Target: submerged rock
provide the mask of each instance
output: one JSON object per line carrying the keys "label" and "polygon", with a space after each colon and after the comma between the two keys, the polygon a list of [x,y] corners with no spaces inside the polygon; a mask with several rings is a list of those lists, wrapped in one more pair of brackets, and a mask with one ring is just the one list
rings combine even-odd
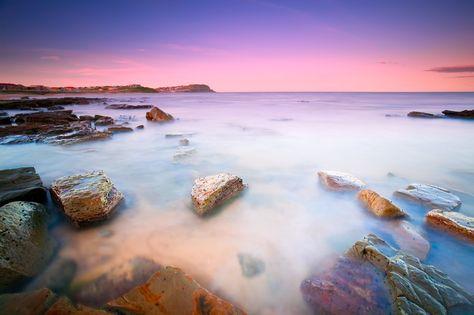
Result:
{"label": "submerged rock", "polygon": [[1,234],[0,241],[0,291],[4,290],[38,274],[48,262],[52,255],[54,244],[47,232],[47,213],[45,208],[41,204],[29,202],[15,201],[0,207],[0,230]]}
{"label": "submerged rock", "polygon": [[74,306],[68,298],[64,297],[60,297],[48,310],[44,315],[100,315],[113,314],[103,310],[94,309],[88,306],[80,305]]}
{"label": "submerged rock", "polygon": [[192,147],[179,147],[176,151],[173,156],[173,159],[176,161],[186,158],[196,153],[196,149]]}
{"label": "submerged rock", "polygon": [[240,177],[226,173],[220,173],[220,174],[199,178],[195,180],[191,194],[195,212],[200,215],[206,214],[216,206],[235,196],[245,188],[242,180]]}
{"label": "submerged rock", "polygon": [[169,121],[174,119],[173,116],[167,113],[166,113],[157,107],[153,107],[150,111],[146,113],[146,119],[152,121],[159,121],[157,122],[164,121]]}
{"label": "submerged rock", "polygon": [[44,315],[49,308],[53,305],[57,297],[52,291],[46,288],[44,288],[31,292],[6,294],[0,295],[0,315]]}
{"label": "submerged rock", "polygon": [[366,189],[358,192],[358,198],[364,205],[368,209],[374,214],[379,217],[392,218],[396,218],[406,216],[406,213],[387,199],[381,196],[375,192],[371,190]]}
{"label": "submerged rock", "polygon": [[136,129],[144,129],[144,125],[138,125],[137,127],[136,125]]}
{"label": "submerged rock", "polygon": [[392,234],[395,241],[400,248],[407,253],[417,257],[422,260],[426,258],[430,249],[430,244],[416,229],[413,225],[406,221],[402,221],[393,228],[393,232]]}
{"label": "submerged rock", "polygon": [[112,125],[107,128],[108,131],[113,133],[128,132],[133,131],[133,129],[132,128],[120,125]]}
{"label": "submerged rock", "polygon": [[60,293],[64,292],[69,286],[73,279],[76,273],[77,265],[74,260],[66,258],[58,258],[51,263],[44,271],[31,282],[26,286],[26,291],[31,291],[39,289],[46,287],[53,291],[53,292]]}
{"label": "submerged rock", "polygon": [[91,172],[63,177],[54,181],[51,186],[51,194],[69,219],[75,224],[79,225],[102,220],[108,217],[123,198],[123,194],[116,189],[111,180],[107,177],[103,171],[93,171]]}
{"label": "submerged rock", "polygon": [[117,109],[126,110],[145,109],[149,109],[153,107],[153,105],[146,105],[142,104],[138,105],[122,104],[110,104],[112,105],[108,105],[104,108],[109,109]]}
{"label": "submerged rock", "polygon": [[319,180],[328,188],[334,190],[358,190],[364,187],[365,183],[359,179],[350,174],[336,171],[323,171],[318,171]]}
{"label": "submerged rock", "polygon": [[451,231],[457,234],[462,235],[474,240],[474,217],[471,217],[458,212],[441,210],[442,209],[435,209],[428,212],[426,216],[426,220],[430,223],[443,229]]}
{"label": "submerged rock", "polygon": [[94,118],[95,125],[100,126],[113,125],[115,122],[113,118],[109,116],[97,115],[95,115]]}
{"label": "submerged rock", "polygon": [[183,138],[185,139],[180,139],[179,142],[180,145],[183,146],[188,146],[190,142],[187,138]]}
{"label": "submerged rock", "polygon": [[254,277],[258,275],[263,272],[264,272],[265,268],[265,264],[262,260],[257,258],[252,255],[244,253],[239,253],[237,256],[240,267],[241,267],[242,275],[248,278]]}
{"label": "submerged rock", "polygon": [[8,113],[3,111],[0,111],[0,117],[8,116]]}
{"label": "submerged rock", "polygon": [[443,118],[439,115],[437,115],[429,113],[416,111],[412,111],[407,114],[408,117],[421,118]]}
{"label": "submerged rock", "polygon": [[170,267],[164,267],[157,272],[144,284],[135,288],[129,292],[107,304],[111,310],[132,314],[191,314],[195,315],[216,314],[230,315],[245,314],[245,312],[228,302],[211,293],[202,287],[193,279],[178,268]]}
{"label": "submerged rock", "polygon": [[447,189],[432,185],[414,183],[409,185],[404,189],[397,190],[396,193],[399,196],[407,198],[427,205],[432,207],[439,208],[447,210],[453,210],[457,208],[461,205],[461,200],[457,196],[453,194]]}
{"label": "submerged rock", "polygon": [[460,118],[474,119],[474,110],[453,111],[451,111],[453,110],[444,110],[442,113],[447,116],[449,117]]}
{"label": "submerged rock", "polygon": [[52,106],[48,108],[49,111],[64,110],[65,108],[64,106],[56,105]]}
{"label": "submerged rock", "polygon": [[42,182],[34,167],[23,167],[14,169],[0,170],[0,206],[12,201],[30,201],[44,203],[47,198],[47,191]]}

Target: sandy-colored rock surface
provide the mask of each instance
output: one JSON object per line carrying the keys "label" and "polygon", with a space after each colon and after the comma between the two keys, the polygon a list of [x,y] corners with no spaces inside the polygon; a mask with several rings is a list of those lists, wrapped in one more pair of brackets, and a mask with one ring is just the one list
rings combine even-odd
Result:
{"label": "sandy-colored rock surface", "polygon": [[326,187],[332,190],[358,190],[362,188],[366,185],[364,182],[352,175],[347,173],[335,171],[327,171],[323,170],[318,172],[319,179]]}
{"label": "sandy-colored rock surface", "polygon": [[471,217],[458,212],[441,210],[442,209],[435,209],[427,212],[426,218],[427,222],[443,229],[451,231],[457,234],[462,235],[471,239],[474,240],[474,217]]}
{"label": "sandy-colored rock surface", "polygon": [[366,189],[358,192],[358,198],[364,206],[377,216],[387,218],[395,218],[402,217],[406,216],[406,213],[387,199],[381,196],[377,193],[371,190]]}
{"label": "sandy-colored rock surface", "polygon": [[150,121],[160,122],[174,120],[173,116],[167,113],[166,113],[157,107],[153,107],[150,111],[146,113],[146,119]]}

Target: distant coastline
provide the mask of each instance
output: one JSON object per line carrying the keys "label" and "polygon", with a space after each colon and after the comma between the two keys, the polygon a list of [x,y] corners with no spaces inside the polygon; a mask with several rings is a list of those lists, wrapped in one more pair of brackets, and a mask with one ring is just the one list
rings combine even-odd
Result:
{"label": "distant coastline", "polygon": [[27,86],[19,84],[7,83],[0,83],[0,93],[6,93],[10,94],[17,93],[40,94],[69,93],[211,93],[216,92],[207,85],[203,84],[194,84],[153,88],[143,86],[139,84],[135,84],[119,86],[101,86],[79,87],[51,87],[40,85],[35,85]]}

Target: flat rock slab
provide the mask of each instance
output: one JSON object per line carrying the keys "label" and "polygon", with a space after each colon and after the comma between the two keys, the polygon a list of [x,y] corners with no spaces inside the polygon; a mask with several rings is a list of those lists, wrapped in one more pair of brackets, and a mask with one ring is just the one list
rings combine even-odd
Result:
{"label": "flat rock slab", "polygon": [[123,194],[116,189],[109,177],[107,177],[103,171],[93,171],[91,172],[63,177],[54,181],[51,186],[51,194],[69,219],[74,223],[79,225],[102,220],[108,217],[123,198]]}
{"label": "flat rock slab", "polygon": [[195,212],[200,215],[206,214],[218,205],[240,193],[244,188],[243,180],[240,177],[226,173],[220,173],[220,174],[199,178],[195,180],[191,194]]}
{"label": "flat rock slab", "polygon": [[400,248],[402,250],[409,254],[413,255],[422,260],[426,258],[429,252],[430,248],[430,244],[416,229],[413,225],[406,221],[398,222],[398,224],[392,229],[393,233],[392,234],[395,241]]}
{"label": "flat rock slab", "polygon": [[126,110],[148,109],[149,109],[153,107],[153,105],[145,105],[143,104],[139,105],[121,104],[111,104],[104,107],[107,109]]}
{"label": "flat rock slab", "polygon": [[46,265],[52,255],[54,243],[47,233],[47,211],[41,204],[29,202],[15,201],[0,207],[0,230],[1,234],[0,241],[0,291],[21,282],[38,274]]}
{"label": "flat rock slab", "polygon": [[169,314],[182,315],[192,314],[196,315],[215,314],[231,315],[244,314],[246,313],[228,302],[211,293],[201,286],[193,279],[178,268],[170,267],[164,267],[156,273],[144,284],[134,289],[122,296],[108,303],[107,306],[112,310],[122,312],[129,314],[153,314],[161,315]]}
{"label": "flat rock slab", "polygon": [[436,208],[440,208],[446,210],[453,210],[457,208],[461,205],[461,201],[459,197],[455,195],[448,190],[437,186],[425,184],[414,183],[409,185],[404,189],[397,190],[396,193],[398,196],[413,200],[426,205]]}
{"label": "flat rock slab", "polygon": [[31,167],[25,167],[23,168],[10,169],[4,170],[0,170],[0,206],[12,201],[30,201],[44,203],[47,198],[47,191],[42,182],[39,175],[36,172],[35,168]]}
{"label": "flat rock slab", "polygon": [[431,113],[415,111],[412,111],[407,114],[408,117],[419,118],[442,118],[442,116],[433,114]]}
{"label": "flat rock slab", "polygon": [[132,128],[120,125],[110,125],[109,127],[108,125],[107,131],[114,133],[126,132],[130,132],[134,130]]}
{"label": "flat rock slab", "polygon": [[0,295],[0,315],[44,315],[47,310],[53,305],[56,299],[56,295],[50,290],[46,288],[34,291],[23,293],[13,293]]}
{"label": "flat rock slab", "polygon": [[449,117],[458,118],[470,119],[474,119],[474,110],[453,111],[451,110],[444,110],[442,113],[447,116]]}
{"label": "flat rock slab", "polygon": [[365,183],[359,179],[352,175],[347,173],[336,171],[323,171],[318,172],[319,179],[326,187],[332,190],[358,190],[364,187]]}
{"label": "flat rock slab", "polygon": [[426,216],[426,220],[430,223],[443,229],[449,230],[457,234],[462,235],[474,240],[474,217],[467,216],[461,213],[452,211],[447,211],[439,209],[435,209],[428,212]]}
{"label": "flat rock slab", "polygon": [[406,216],[406,213],[387,199],[381,196],[377,192],[370,190],[366,189],[358,192],[358,198],[364,206],[368,209],[374,214],[379,217],[390,218],[397,218]]}
{"label": "flat rock slab", "polygon": [[106,99],[98,98],[72,97],[65,97],[63,98],[48,98],[28,99],[14,100],[4,101],[0,102],[0,106],[4,109],[20,109],[43,108],[49,108],[54,106],[63,105],[73,105],[78,104],[82,105],[87,104],[99,102]]}
{"label": "flat rock slab", "polygon": [[146,113],[146,119],[150,121],[160,122],[174,120],[173,116],[167,113],[166,113],[157,107],[153,107],[150,111]]}

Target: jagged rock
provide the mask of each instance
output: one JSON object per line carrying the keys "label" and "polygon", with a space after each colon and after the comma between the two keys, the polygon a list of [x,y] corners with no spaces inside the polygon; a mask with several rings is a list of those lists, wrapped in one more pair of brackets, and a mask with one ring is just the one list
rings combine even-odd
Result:
{"label": "jagged rock", "polygon": [[126,293],[135,287],[147,281],[161,266],[148,258],[140,257],[136,257],[112,268],[108,271],[89,281],[77,285],[73,291],[73,295],[75,300],[88,305],[99,306]]}
{"label": "jagged rock", "polygon": [[183,138],[185,139],[180,139],[179,142],[180,145],[183,146],[188,146],[190,142],[187,138]]}
{"label": "jagged rock", "polygon": [[0,207],[0,230],[1,234],[0,243],[0,292],[8,288],[36,275],[42,270],[49,260],[53,251],[54,244],[47,232],[47,211],[41,204],[29,202],[15,201]]}
{"label": "jagged rock", "polygon": [[110,179],[105,174],[103,171],[93,171],[91,172],[63,177],[54,181],[51,186],[51,194],[69,219],[75,224],[79,225],[102,220],[108,217],[123,198],[122,193],[117,190]]}
{"label": "jagged rock", "polygon": [[173,156],[173,159],[176,161],[186,158],[196,153],[196,149],[192,147],[179,147],[176,151]]}
{"label": "jagged rock", "polygon": [[318,171],[319,180],[328,188],[334,190],[358,190],[364,187],[365,183],[357,178],[350,174],[336,171],[323,171]]}
{"label": "jagged rock", "polygon": [[122,104],[110,104],[112,105],[108,105],[104,108],[109,109],[117,109],[126,110],[143,109],[149,109],[153,107],[153,105],[146,105],[142,104],[138,105]]}
{"label": "jagged rock", "polygon": [[0,295],[0,315],[43,315],[53,304],[56,300],[56,296],[51,290],[44,288],[31,292],[6,294]]}
{"label": "jagged rock", "polygon": [[451,110],[444,110],[442,113],[447,116],[449,117],[460,118],[473,119],[474,117],[474,110],[453,111]]}
{"label": "jagged rock", "polygon": [[13,117],[15,123],[20,124],[30,123],[45,124],[53,124],[58,125],[63,124],[67,124],[74,121],[78,121],[80,119],[72,113],[72,110],[61,110],[63,111],[43,112],[37,112],[25,114],[18,114]]}
{"label": "jagged rock", "polygon": [[263,272],[264,272],[265,268],[265,264],[262,260],[257,258],[252,255],[244,253],[239,253],[237,256],[240,267],[241,267],[242,275],[248,278],[254,277],[258,275]]}
{"label": "jagged rock", "polygon": [[235,196],[245,188],[242,180],[240,177],[226,173],[220,173],[220,174],[199,178],[195,180],[191,194],[194,206],[194,209],[197,214],[202,215],[206,214],[216,206]]}
{"label": "jagged rock", "polygon": [[62,105],[72,105],[77,104],[81,105],[88,104],[100,101],[104,99],[96,98],[74,97],[65,97],[63,98],[54,98],[32,99],[25,99],[17,100],[1,101],[0,106],[4,109],[11,109],[34,108],[49,108],[53,106]]}
{"label": "jagged rock", "polygon": [[77,269],[77,265],[75,261],[71,259],[65,258],[58,258],[51,263],[44,271],[31,282],[26,286],[26,290],[29,291],[35,290],[46,287],[54,292],[59,293],[64,292],[68,288],[74,277]]}
{"label": "jagged rock", "polygon": [[397,190],[396,193],[399,196],[407,198],[427,205],[432,207],[439,208],[447,210],[453,210],[457,208],[461,205],[461,200],[457,196],[453,194],[447,189],[432,185],[415,183],[409,185],[404,189]]}
{"label": "jagged rock", "polygon": [[4,170],[0,170],[0,206],[12,201],[30,201],[44,203],[47,198],[47,191],[42,182],[39,176],[36,172],[35,168],[31,167],[25,167],[23,168],[10,169]]}
{"label": "jagged rock", "polygon": [[153,107],[150,111],[146,113],[146,119],[152,121],[157,121],[157,122],[174,120],[173,116],[169,114],[166,113],[157,107]]}
{"label": "jagged rock", "polygon": [[404,251],[423,260],[426,258],[428,253],[430,249],[430,243],[422,236],[418,233],[413,225],[406,221],[402,221],[397,224],[393,229],[393,237],[398,246]]}
{"label": "jagged rock", "polygon": [[442,209],[436,209],[429,211],[426,215],[426,220],[430,223],[439,227],[443,229],[449,230],[457,234],[466,236],[472,240],[474,240],[474,217],[471,217],[458,212],[441,210]]}
{"label": "jagged rock", "polygon": [[443,118],[439,115],[437,115],[429,113],[416,111],[412,111],[407,114],[408,117],[421,118]]}
{"label": "jagged rock", "polygon": [[133,131],[133,129],[132,128],[120,125],[112,125],[107,128],[108,131],[113,133],[128,132]]}
{"label": "jagged rock", "polygon": [[48,310],[44,315],[100,315],[113,314],[103,310],[94,309],[83,305],[74,306],[68,298],[64,297],[60,297]]}
{"label": "jagged rock", "polygon": [[116,299],[106,304],[111,310],[133,314],[155,314],[159,315],[172,314],[180,315],[191,314],[197,315],[214,314],[232,315],[245,314],[245,312],[228,302],[211,293],[202,287],[193,279],[178,268],[170,267],[164,267],[157,272],[144,284],[136,288]]}
{"label": "jagged rock", "polygon": [[114,120],[113,118],[109,116],[95,115],[94,117],[95,125],[99,126],[112,125],[116,122]]}
{"label": "jagged rock", "polygon": [[387,199],[381,196],[375,192],[371,190],[366,189],[358,192],[358,198],[364,205],[368,209],[374,214],[379,217],[392,218],[396,218],[406,216],[406,213]]}

